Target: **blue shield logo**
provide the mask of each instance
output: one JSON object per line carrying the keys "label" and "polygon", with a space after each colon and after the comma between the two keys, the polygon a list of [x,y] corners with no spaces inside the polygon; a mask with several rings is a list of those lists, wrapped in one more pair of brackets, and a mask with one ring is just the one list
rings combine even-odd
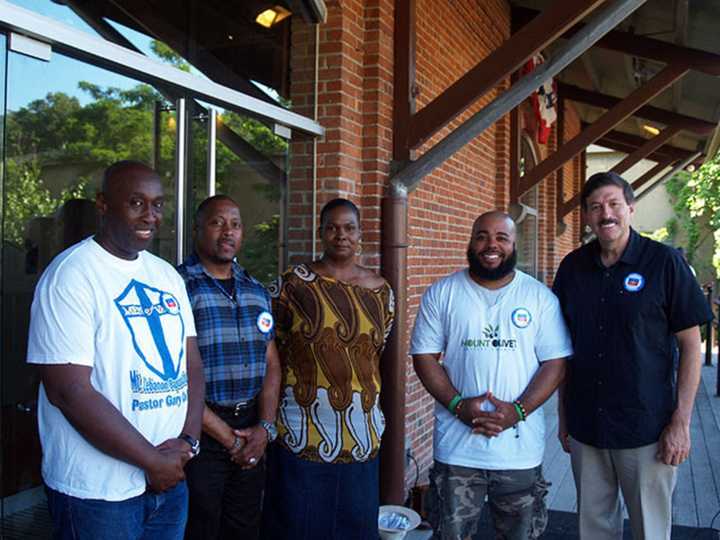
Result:
{"label": "blue shield logo", "polygon": [[184,325],[177,298],[172,294],[144,284],[133,279],[119,296],[114,300],[131,334],[134,348],[150,371],[164,380],[172,380],[178,377],[183,359],[185,342]]}

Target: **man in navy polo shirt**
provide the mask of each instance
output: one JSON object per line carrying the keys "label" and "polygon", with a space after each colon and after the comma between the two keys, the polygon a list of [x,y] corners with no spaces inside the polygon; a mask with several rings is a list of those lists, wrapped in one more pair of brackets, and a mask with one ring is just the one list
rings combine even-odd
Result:
{"label": "man in navy polo shirt", "polygon": [[280,364],[274,341],[274,326],[269,295],[264,287],[234,261],[241,246],[243,229],[239,207],[230,197],[219,195],[207,199],[199,205],[195,218],[195,251],[178,269],[185,280],[195,319],[206,382],[206,402],[202,424],[201,452],[186,469],[190,498],[188,521],[185,538],[209,540],[223,538],[257,539],[265,479],[263,458],[267,443],[277,437],[275,422],[280,382]]}
{"label": "man in navy polo shirt", "polygon": [[[624,494],[634,538],[650,540],[669,539],[671,527],[671,499],[678,465],[688,458],[690,447],[690,420],[701,371],[699,326],[713,317],[692,273],[677,250],[638,235],[629,225],[634,211],[634,194],[629,184],[617,174],[611,172],[592,175],[581,192],[582,211],[597,239],[567,255],[559,267],[554,286],[573,340],[574,357],[568,363],[568,375],[560,391],[558,435],[565,451],[570,452],[577,491],[580,539],[621,540],[623,517],[619,494]],[[679,368],[676,376],[672,354],[677,343],[680,351]]]}

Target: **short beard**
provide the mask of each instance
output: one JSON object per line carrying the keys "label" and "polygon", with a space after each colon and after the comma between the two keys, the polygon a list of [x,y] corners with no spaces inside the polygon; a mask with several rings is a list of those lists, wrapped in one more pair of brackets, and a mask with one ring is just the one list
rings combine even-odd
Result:
{"label": "short beard", "polygon": [[467,253],[467,257],[470,273],[479,279],[485,281],[497,281],[505,277],[515,270],[517,262],[517,252],[515,246],[510,257],[505,260],[497,267],[493,269],[487,269],[481,264],[479,256],[468,246]]}

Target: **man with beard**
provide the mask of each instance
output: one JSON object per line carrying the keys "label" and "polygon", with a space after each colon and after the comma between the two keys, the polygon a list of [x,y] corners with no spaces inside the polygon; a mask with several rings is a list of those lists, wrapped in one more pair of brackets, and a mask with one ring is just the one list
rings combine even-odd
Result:
{"label": "man with beard", "polygon": [[194,229],[195,251],[179,268],[187,287],[195,317],[206,382],[206,401],[202,421],[202,453],[187,466],[186,472],[190,494],[189,515],[185,538],[211,540],[222,538],[258,539],[262,499],[265,482],[265,446],[277,436],[275,423],[280,383],[280,364],[274,341],[274,324],[268,292],[234,260],[241,247],[243,228],[239,207],[230,197],[218,195],[202,201],[197,210]]}
{"label": "man with beard", "polygon": [[[614,172],[603,172],[592,175],[581,189],[581,210],[596,239],[570,253],[559,266],[554,285],[573,340],[574,354],[568,365],[568,378],[560,390],[558,435],[565,450],[570,452],[577,493],[580,539],[619,540],[623,537],[623,514],[620,491],[627,506],[633,537],[638,540],[670,540],[672,515],[672,495],[678,467],[690,454],[690,421],[701,372],[701,342],[699,326],[712,319],[712,313],[688,265],[676,249],[641,236],[630,227],[635,200],[631,185]],[[676,378],[675,362],[676,342],[680,351]]]}
{"label": "man with beard", "polygon": [[415,369],[422,383],[435,399],[434,464],[430,474],[431,520],[437,540],[461,540],[475,535],[483,504],[487,495],[498,537],[514,540],[537,538],[545,529],[547,514],[544,497],[547,492],[541,469],[544,446],[544,421],[541,406],[555,390],[564,377],[566,357],[573,353],[557,299],[547,287],[516,268],[515,225],[510,216],[498,211],[482,214],[474,223],[467,253],[469,268],[454,273],[433,284],[423,296],[412,337],[411,348]]}

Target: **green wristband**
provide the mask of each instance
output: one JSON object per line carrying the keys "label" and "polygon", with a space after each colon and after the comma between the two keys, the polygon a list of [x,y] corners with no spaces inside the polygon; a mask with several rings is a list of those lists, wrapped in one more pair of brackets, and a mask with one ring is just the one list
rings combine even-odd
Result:
{"label": "green wristband", "polygon": [[456,394],[451,400],[448,405],[447,408],[451,414],[455,415],[457,406],[463,398],[460,394]]}
{"label": "green wristband", "polygon": [[525,417],[524,412],[521,407],[518,403],[513,403],[515,409],[519,419],[519,421],[525,421]]}

